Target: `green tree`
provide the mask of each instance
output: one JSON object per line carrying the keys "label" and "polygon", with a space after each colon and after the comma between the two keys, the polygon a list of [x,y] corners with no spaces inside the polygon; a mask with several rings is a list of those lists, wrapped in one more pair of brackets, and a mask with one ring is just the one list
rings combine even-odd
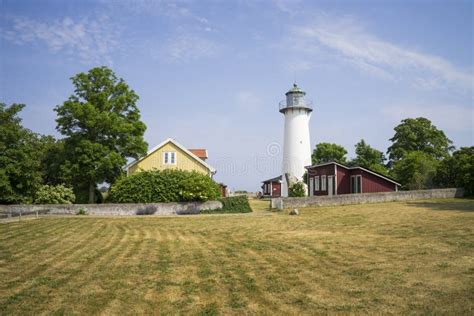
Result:
{"label": "green tree", "polygon": [[389,140],[393,143],[388,149],[389,158],[393,161],[396,161],[402,159],[408,154],[415,151],[423,152],[430,155],[434,158],[439,160],[449,156],[449,154],[454,148],[451,140],[447,138],[443,131],[436,128],[431,121],[422,117],[420,117],[415,119],[411,118],[404,119],[399,125],[395,127],[395,136]]}
{"label": "green tree", "polygon": [[122,79],[117,78],[113,71],[106,67],[98,67],[90,70],[86,73],[80,73],[71,78],[75,89],[74,94],[60,106],[55,109],[58,115],[57,121],[57,130],[65,136],[64,145],[65,161],[61,168],[68,171],[79,202],[81,196],[78,191],[86,190],[89,204],[95,202],[96,184],[104,182],[113,183],[123,172],[122,167],[126,164],[127,158],[138,158],[146,153],[147,145],[143,138],[146,127],[144,123],[140,121],[140,113],[136,103],[139,97]]}
{"label": "green tree", "polygon": [[43,151],[43,143],[45,139],[39,135],[25,128],[21,124],[21,118],[18,117],[19,112],[26,106],[22,104],[13,104],[10,106],[0,102],[0,204],[23,203],[32,203],[36,189],[40,186],[42,181],[41,162]]}
{"label": "green tree", "polygon": [[306,196],[306,190],[305,186],[303,182],[298,181],[290,185],[288,192],[288,196],[291,197],[302,197]]}
{"label": "green tree", "polygon": [[460,187],[464,188],[466,197],[474,195],[474,146],[469,147],[462,147],[458,150],[454,152],[452,156],[445,159],[439,164],[434,181],[435,185],[439,187]]}
{"label": "green tree", "polygon": [[439,161],[429,154],[421,151],[412,151],[405,155],[403,159],[394,162],[391,172],[392,176],[402,184],[403,189],[411,190],[428,189],[433,187],[433,179],[436,173],[437,168],[439,164]]}
{"label": "green tree", "polygon": [[382,152],[378,150],[373,148],[369,145],[361,138],[361,141],[355,145],[356,158],[351,162],[352,165],[356,165],[370,169],[379,173],[387,175],[389,170],[385,167],[384,162],[386,160],[385,156]]}
{"label": "green tree", "polygon": [[323,163],[327,162],[334,161],[341,163],[346,163],[346,158],[347,152],[345,148],[339,145],[331,143],[318,143],[312,153],[312,163],[315,164]]}

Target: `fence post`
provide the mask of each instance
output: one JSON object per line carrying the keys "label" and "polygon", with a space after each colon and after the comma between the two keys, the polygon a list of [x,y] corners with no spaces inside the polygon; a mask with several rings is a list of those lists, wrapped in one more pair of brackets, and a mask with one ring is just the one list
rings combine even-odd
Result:
{"label": "fence post", "polygon": [[20,208],[19,221],[21,221],[22,213]]}

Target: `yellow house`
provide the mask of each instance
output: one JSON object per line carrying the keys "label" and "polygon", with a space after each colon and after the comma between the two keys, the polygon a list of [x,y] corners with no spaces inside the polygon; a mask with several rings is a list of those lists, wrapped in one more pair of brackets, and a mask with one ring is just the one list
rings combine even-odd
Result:
{"label": "yellow house", "polygon": [[190,171],[195,171],[209,175],[211,177],[216,173],[215,169],[205,162],[207,158],[207,150],[203,149],[187,149],[176,141],[173,139],[169,138],[147,152],[147,155],[138,160],[136,160],[126,166],[127,175],[130,175],[136,172],[156,169],[160,170],[169,169],[178,169]]}

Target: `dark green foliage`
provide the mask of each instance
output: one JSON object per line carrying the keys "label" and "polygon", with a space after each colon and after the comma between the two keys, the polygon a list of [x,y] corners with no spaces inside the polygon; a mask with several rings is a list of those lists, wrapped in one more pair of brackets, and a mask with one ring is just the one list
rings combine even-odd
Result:
{"label": "dark green foliage", "polygon": [[75,200],[75,196],[72,189],[67,187],[63,185],[41,185],[36,193],[35,204],[72,204]]}
{"label": "dark green foliage", "polygon": [[462,147],[458,150],[454,152],[452,156],[445,159],[440,163],[435,176],[434,182],[437,187],[460,187],[464,188],[466,196],[474,196],[474,146],[469,147]]}
{"label": "dark green foliage", "polygon": [[291,197],[302,197],[306,196],[306,190],[305,186],[303,182],[295,182],[289,186],[288,192],[288,196]]}
{"label": "dark green foliage", "polygon": [[219,200],[223,205],[222,209],[212,210],[202,210],[201,213],[203,214],[207,214],[230,213],[247,213],[252,212],[247,196],[241,195],[242,196],[237,196],[220,198]]}
{"label": "dark green foliage", "polygon": [[168,170],[159,170],[138,172],[130,176],[121,178],[111,187],[110,192],[109,201],[119,203],[150,203],[167,202],[190,201],[204,201],[217,199],[220,194],[219,185],[206,175],[196,172],[170,169]]}
{"label": "dark green foliage", "polygon": [[44,144],[48,142],[50,138],[41,136],[25,128],[21,124],[21,120],[18,115],[25,105],[19,104],[13,104],[8,107],[4,103],[0,103],[0,204],[25,203],[30,203],[34,200],[34,195],[37,189],[41,185],[43,175],[41,166],[41,162],[44,152]]}
{"label": "dark green foliage", "polygon": [[346,158],[347,152],[345,148],[341,146],[336,144],[326,143],[320,143],[316,145],[316,146],[312,154],[312,164],[316,164],[334,161],[338,162],[343,164],[346,163]]}
{"label": "dark green foliage", "polygon": [[75,88],[74,94],[60,106],[55,109],[58,115],[57,122],[57,130],[65,136],[63,161],[60,168],[74,185],[76,191],[85,189],[89,197],[87,202],[94,203],[96,185],[103,182],[114,183],[123,173],[122,168],[125,164],[128,157],[137,158],[145,154],[147,147],[143,137],[146,127],[144,123],[140,121],[140,113],[136,105],[138,98],[137,94],[129,88],[123,79],[117,78],[113,71],[106,67],[92,68],[88,73],[81,73],[71,78]]}
{"label": "dark green foliage", "polygon": [[389,158],[394,161],[402,159],[411,152],[423,152],[438,160],[449,156],[449,154],[454,148],[451,140],[447,138],[443,131],[437,129],[436,126],[432,125],[431,121],[422,117],[414,119],[408,118],[401,121],[403,122],[394,128],[395,132],[395,136],[389,140],[394,143],[388,149]]}
{"label": "dark green foliage", "polygon": [[393,169],[390,171],[393,177],[402,184],[402,189],[409,190],[429,189],[434,187],[433,181],[439,162],[428,153],[417,151],[408,153],[402,160],[394,162]]}
{"label": "dark green foliage", "polygon": [[366,144],[363,138],[360,142],[355,145],[356,158],[351,162],[351,165],[364,167],[381,174],[388,175],[388,169],[385,167],[384,162],[386,159],[383,153],[380,151],[371,147],[370,145]]}

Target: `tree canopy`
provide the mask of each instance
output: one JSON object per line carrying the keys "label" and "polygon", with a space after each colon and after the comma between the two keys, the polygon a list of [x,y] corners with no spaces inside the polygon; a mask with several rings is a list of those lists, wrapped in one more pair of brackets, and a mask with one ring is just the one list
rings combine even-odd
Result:
{"label": "tree canopy", "polygon": [[0,204],[23,203],[29,203],[33,201],[36,190],[41,184],[42,180],[41,162],[43,153],[43,147],[42,143],[48,140],[35,133],[25,128],[21,124],[21,118],[17,115],[26,106],[22,104],[13,104],[9,107],[4,103],[0,103]]}
{"label": "tree canopy", "polygon": [[374,148],[369,145],[362,139],[356,144],[355,147],[356,158],[350,163],[353,165],[361,166],[383,174],[387,174],[388,172],[387,168],[385,167],[384,162],[386,159],[384,153]]}
{"label": "tree canopy", "polygon": [[409,118],[402,120],[400,124],[394,128],[395,134],[390,140],[393,144],[388,149],[389,158],[394,161],[400,160],[401,159],[411,152],[423,152],[439,160],[449,156],[449,154],[454,148],[450,139],[448,139],[443,131],[436,128],[429,119],[421,117],[417,118]]}
{"label": "tree canopy", "polygon": [[465,195],[470,196],[474,195],[474,146],[469,147],[462,147],[458,150],[454,152],[452,156],[445,159],[439,165],[434,181],[435,185],[439,187],[463,187],[465,190]]}
{"label": "tree canopy", "polygon": [[433,188],[433,179],[436,173],[437,168],[439,164],[439,161],[429,154],[421,151],[412,151],[405,155],[403,159],[394,162],[393,168],[391,171],[392,176],[404,185],[403,189],[414,190]]}
{"label": "tree canopy", "polygon": [[341,163],[346,163],[346,158],[347,152],[345,148],[339,145],[332,143],[327,143],[323,142],[316,145],[313,151],[312,156],[312,163],[314,164],[323,163],[327,162],[334,161]]}
{"label": "tree canopy", "polygon": [[57,113],[57,129],[64,137],[64,160],[63,170],[68,170],[76,190],[88,189],[88,202],[92,203],[95,199],[94,195],[97,183],[107,182],[112,183],[123,173],[122,169],[128,158],[138,158],[146,153],[147,145],[143,138],[146,127],[144,123],[140,121],[140,112],[136,104],[138,96],[122,79],[117,78],[113,71],[106,67],[98,67],[90,70],[86,73],[80,73],[71,78],[73,84],[75,88],[74,93],[69,99],[55,109]]}

